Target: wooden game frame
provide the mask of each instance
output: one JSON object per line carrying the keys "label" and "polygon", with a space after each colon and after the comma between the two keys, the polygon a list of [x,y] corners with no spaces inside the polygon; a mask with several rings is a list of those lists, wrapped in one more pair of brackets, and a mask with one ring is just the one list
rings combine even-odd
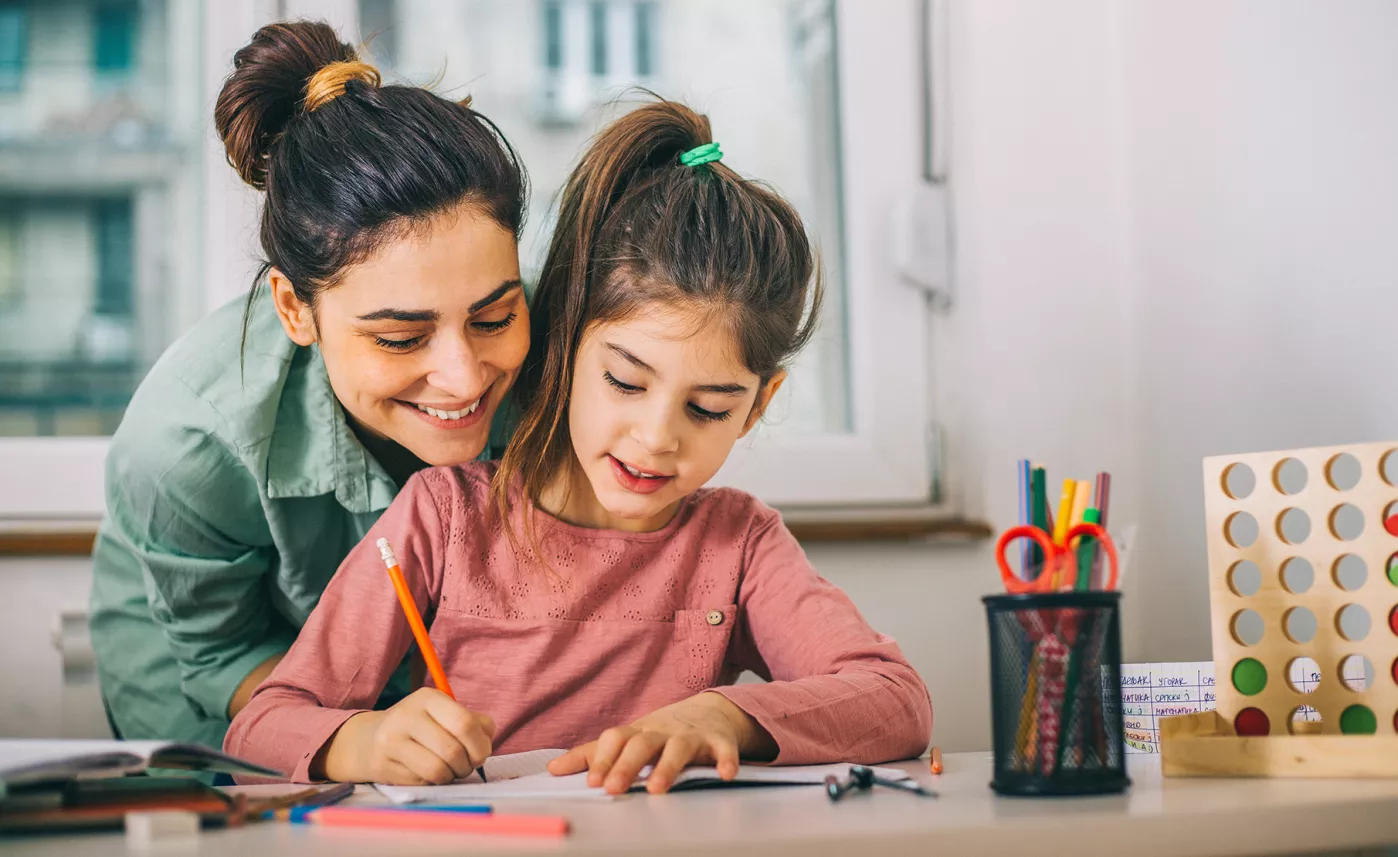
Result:
{"label": "wooden game frame", "polygon": [[[1218,710],[1160,720],[1162,770],[1166,776],[1243,776],[1398,777],[1398,618],[1398,586],[1388,578],[1389,559],[1398,551],[1398,538],[1384,530],[1384,516],[1398,499],[1398,486],[1385,479],[1384,469],[1398,470],[1398,441],[1221,456],[1203,460],[1212,632]],[[1290,592],[1283,584],[1282,565],[1294,556],[1309,560],[1315,571],[1312,585],[1302,593]],[[1373,681],[1366,691],[1353,690],[1341,680],[1341,664],[1352,655],[1363,655],[1373,666]],[[1261,691],[1247,696],[1234,683],[1234,666],[1247,657],[1262,663],[1267,679]],[[1354,603],[1368,611],[1371,629],[1361,640],[1349,640],[1339,631],[1339,610]],[[1304,606],[1316,617],[1317,633],[1309,643],[1297,643],[1285,632],[1287,612]],[[1333,529],[1335,511],[1345,503],[1356,507],[1364,516],[1364,532],[1353,540],[1341,540]],[[1367,579],[1353,591],[1342,588],[1334,574],[1340,557],[1355,554],[1367,565]],[[1319,665],[1320,680],[1309,694],[1294,688],[1289,681],[1292,660],[1310,656]],[[1282,537],[1281,514],[1299,508],[1310,520],[1310,536],[1294,545]],[[1344,453],[1357,460],[1361,476],[1351,489],[1340,490],[1331,479],[1331,464]],[[1233,588],[1232,569],[1246,559],[1261,570],[1261,587],[1248,596]],[[1238,545],[1228,536],[1230,519],[1243,511],[1256,518],[1258,537],[1251,545]],[[1235,633],[1235,619],[1247,609],[1262,617],[1263,636],[1255,645],[1246,645]],[[1283,493],[1279,470],[1291,458],[1307,470],[1306,487],[1292,494]],[[1241,464],[1251,468],[1256,484],[1246,496],[1234,497],[1227,488],[1230,467]],[[1370,710],[1377,725],[1373,734],[1342,734],[1341,721],[1353,728],[1367,719],[1357,706]],[[1240,735],[1237,724],[1258,724],[1257,711],[1266,717],[1268,734]],[[1316,709],[1322,721],[1293,723],[1293,712],[1303,705]],[[1244,709],[1254,709],[1240,722]]]}

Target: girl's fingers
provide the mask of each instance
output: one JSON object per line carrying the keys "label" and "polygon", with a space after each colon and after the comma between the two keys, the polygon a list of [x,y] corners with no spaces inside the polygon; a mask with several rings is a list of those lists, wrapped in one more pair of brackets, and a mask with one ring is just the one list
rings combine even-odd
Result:
{"label": "girl's fingers", "polygon": [[726,739],[718,739],[709,741],[709,748],[714,757],[721,780],[731,780],[736,778],[739,769],[740,759],[739,751],[736,743]]}
{"label": "girl's fingers", "polygon": [[638,732],[633,730],[630,737],[605,779],[603,785],[609,794],[620,794],[629,789],[643,767],[653,761],[664,747],[668,736],[652,732]]}
{"label": "girl's fingers", "polygon": [[632,735],[637,731],[629,727],[614,727],[604,731],[595,743],[597,748],[589,762],[589,770],[587,781],[589,787],[600,787]]}
{"label": "girl's fingers", "polygon": [[687,734],[680,734],[669,738],[665,744],[660,756],[646,782],[647,791],[652,794],[661,794],[667,791],[684,768],[695,759],[696,753],[702,746],[697,738]]}
{"label": "girl's fingers", "polygon": [[452,779],[462,778],[470,775],[477,763],[473,755],[457,736],[448,731],[432,718],[424,716],[413,723],[409,736],[411,741],[424,748],[449,767],[453,775]]}
{"label": "girl's fingers", "polygon": [[456,777],[453,769],[430,749],[412,740],[404,740],[397,749],[396,760],[415,775],[421,778],[424,784],[446,784],[452,782]]}
{"label": "girl's fingers", "polygon": [[598,742],[593,741],[586,744],[577,746],[569,750],[563,755],[551,760],[547,765],[547,771],[556,776],[565,776],[581,772],[588,769],[590,757],[595,751]]}
{"label": "girl's fingers", "polygon": [[[492,739],[495,729],[493,720],[486,715],[470,711],[443,694],[435,694],[426,699],[425,708],[427,715],[464,747],[469,756],[468,766],[472,769],[481,765],[492,752]],[[443,756],[455,769],[457,763]],[[469,770],[461,776],[469,774]]]}

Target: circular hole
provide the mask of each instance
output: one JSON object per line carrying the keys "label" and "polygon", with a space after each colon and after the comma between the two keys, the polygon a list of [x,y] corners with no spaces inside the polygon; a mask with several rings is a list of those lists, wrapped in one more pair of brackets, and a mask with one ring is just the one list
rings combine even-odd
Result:
{"label": "circular hole", "polygon": [[1251,467],[1246,464],[1239,463],[1228,466],[1223,473],[1223,490],[1231,499],[1242,500],[1251,495],[1256,485],[1256,477]]}
{"label": "circular hole", "polygon": [[1302,644],[1309,643],[1315,636],[1318,628],[1318,624],[1314,613],[1306,607],[1294,607],[1285,614],[1283,624],[1286,635],[1294,642]]}
{"label": "circular hole", "polygon": [[1308,472],[1304,464],[1295,458],[1287,458],[1278,463],[1273,471],[1273,482],[1278,491],[1284,494],[1292,495],[1297,494],[1304,490],[1308,481]]}
{"label": "circular hole", "polygon": [[1383,513],[1382,518],[1385,530],[1391,535],[1398,536],[1398,500],[1388,504]]}
{"label": "circular hole", "polygon": [[1289,719],[1288,728],[1292,734],[1301,735],[1307,735],[1320,734],[1323,730],[1323,723],[1320,713],[1315,709],[1309,706],[1301,706],[1293,710]]}
{"label": "circular hole", "polygon": [[1266,713],[1254,706],[1242,709],[1235,718],[1235,733],[1240,736],[1263,736],[1270,734],[1270,722]]}
{"label": "circular hole", "polygon": [[1311,522],[1308,514],[1299,508],[1287,508],[1278,517],[1276,527],[1278,535],[1283,541],[1289,544],[1299,544],[1303,542],[1309,537],[1311,530]]}
{"label": "circular hole", "polygon": [[1229,571],[1228,579],[1230,587],[1235,594],[1244,597],[1249,597],[1257,593],[1261,587],[1261,572],[1257,565],[1249,560],[1243,560],[1234,564]]}
{"label": "circular hole", "polygon": [[1380,474],[1384,481],[1393,487],[1398,487],[1398,449],[1394,449],[1386,453],[1381,460],[1380,465]]}
{"label": "circular hole", "polygon": [[1245,609],[1235,614],[1231,621],[1231,633],[1236,641],[1245,646],[1253,646],[1260,642],[1264,634],[1265,627],[1261,615],[1250,609]]}
{"label": "circular hole", "polygon": [[1332,577],[1336,585],[1342,589],[1349,591],[1356,590],[1363,586],[1367,579],[1368,574],[1367,563],[1360,557],[1354,554],[1345,554],[1338,558],[1332,566]]}
{"label": "circular hole", "polygon": [[1321,682],[1321,672],[1318,663],[1310,657],[1299,657],[1292,660],[1288,665],[1287,678],[1289,686],[1298,693],[1307,694],[1314,692]]}
{"label": "circular hole", "polygon": [[1231,545],[1237,548],[1246,548],[1252,545],[1257,539],[1259,532],[1257,521],[1249,512],[1238,512],[1230,515],[1225,524],[1225,536]]}
{"label": "circular hole", "polygon": [[1259,694],[1265,687],[1267,682],[1267,674],[1265,666],[1259,661],[1253,658],[1244,658],[1236,663],[1231,674],[1234,687],[1241,693],[1248,696]]}
{"label": "circular hole", "polygon": [[1387,563],[1387,576],[1391,583],[1398,587],[1398,553],[1391,555]]}
{"label": "circular hole", "polygon": [[1371,619],[1367,609],[1357,604],[1347,604],[1336,614],[1336,628],[1345,639],[1352,641],[1359,641],[1367,637],[1371,629]]}
{"label": "circular hole", "polygon": [[1357,459],[1349,453],[1342,453],[1331,458],[1326,467],[1326,478],[1330,485],[1338,491],[1349,491],[1357,485],[1362,475],[1362,469]]}
{"label": "circular hole", "polygon": [[1364,517],[1362,512],[1356,507],[1351,504],[1342,504],[1334,509],[1330,515],[1330,528],[1333,535],[1343,541],[1351,541],[1359,537],[1364,531]]}
{"label": "circular hole", "polygon": [[[1289,591],[1295,594],[1302,594],[1310,589],[1314,581],[1314,568],[1310,561],[1302,557],[1292,557],[1283,563],[1281,571],[1283,586]],[[1398,585],[1397,580],[1394,585]]]}
{"label": "circular hole", "polygon": [[1342,712],[1339,720],[1341,732],[1345,734],[1375,734],[1377,726],[1377,720],[1373,711],[1365,705],[1357,704],[1348,707]]}
{"label": "circular hole", "polygon": [[1339,665],[1341,678],[1344,685],[1351,690],[1357,692],[1365,692],[1373,686],[1375,674],[1373,664],[1365,655],[1353,654],[1343,659]]}

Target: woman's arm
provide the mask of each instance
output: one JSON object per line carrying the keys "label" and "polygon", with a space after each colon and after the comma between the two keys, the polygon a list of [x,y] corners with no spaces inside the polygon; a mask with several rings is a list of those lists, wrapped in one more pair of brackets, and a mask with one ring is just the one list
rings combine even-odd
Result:
{"label": "woman's arm", "polygon": [[713,689],[751,716],[777,743],[776,764],[808,764],[838,761],[873,763],[915,756],[924,751],[930,739],[932,712],[927,688],[892,639],[873,631],[841,589],[820,577],[775,511],[762,507],[748,543],[739,595],[739,621],[733,642],[735,663],[772,680],[766,684],[741,684]]}
{"label": "woman's arm", "polygon": [[[163,632],[179,669],[180,689],[207,717],[227,718],[238,690],[261,665],[285,652],[295,632],[274,610],[267,592],[267,577],[275,566],[275,551],[255,481],[245,464],[208,429],[188,425],[145,425],[134,415],[113,440],[106,464],[107,520],[102,541],[94,555],[94,575],[102,576],[106,567],[134,563],[144,580],[152,619]],[[216,419],[212,412],[200,413],[198,399],[188,404],[190,423],[201,425]],[[99,659],[119,659],[123,653],[98,651]]]}
{"label": "woman's arm", "polygon": [[[348,780],[372,779],[387,766],[375,766],[373,740],[388,715],[402,706],[428,715],[459,707],[434,690],[416,692],[388,712],[368,711],[414,641],[377,547],[376,539],[387,538],[398,556],[399,565],[420,612],[429,617],[439,598],[446,533],[427,480],[441,477],[430,471],[412,477],[386,512],[343,562],[289,651],[233,721],[223,744],[228,752],[286,772],[299,782],[330,777]],[[426,701],[434,694],[440,701]]]}

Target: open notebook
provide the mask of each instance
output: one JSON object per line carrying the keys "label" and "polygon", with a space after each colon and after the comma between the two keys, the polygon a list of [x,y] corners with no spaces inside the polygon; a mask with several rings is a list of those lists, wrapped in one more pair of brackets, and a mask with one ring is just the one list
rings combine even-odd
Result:
{"label": "open notebook", "polygon": [[252,764],[203,746],[159,741],[75,740],[0,740],[0,797],[8,790],[43,783],[82,778],[119,776],[159,768],[250,774],[282,778],[285,774]]}
{"label": "open notebook", "polygon": [[[487,782],[483,783],[476,774],[448,785],[438,786],[404,786],[376,785],[379,791],[396,804],[423,802],[479,802],[511,798],[574,798],[607,799],[612,798],[603,789],[587,787],[585,773],[559,777],[547,773],[545,767],[549,761],[563,754],[563,750],[545,749],[522,753],[491,757],[484,765]],[[720,779],[715,767],[691,767],[682,772],[671,789],[680,790],[723,785],[821,785],[827,775],[845,776],[850,768],[848,763],[839,764],[806,766],[765,766],[741,765],[737,779],[726,783]],[[893,780],[908,780],[910,776],[899,769],[873,768],[877,775]],[[647,767],[631,791],[643,790]]]}

